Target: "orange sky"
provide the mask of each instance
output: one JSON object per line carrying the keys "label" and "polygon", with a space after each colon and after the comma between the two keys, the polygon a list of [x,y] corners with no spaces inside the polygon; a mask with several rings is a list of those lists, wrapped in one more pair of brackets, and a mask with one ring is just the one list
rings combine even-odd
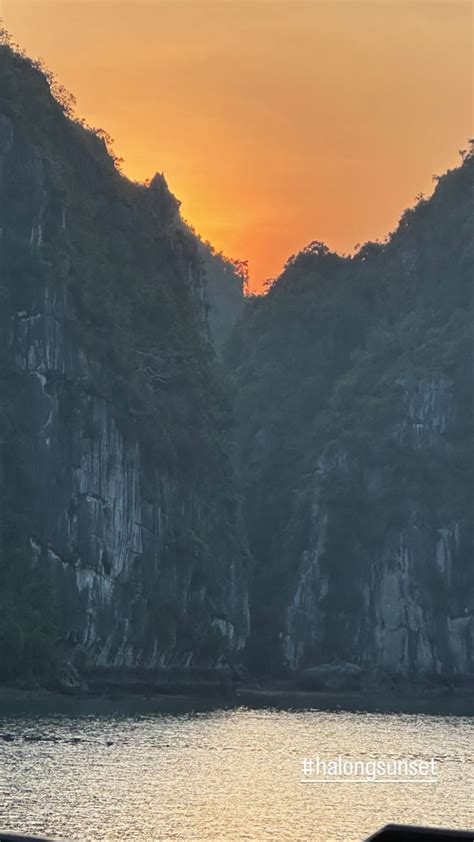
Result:
{"label": "orange sky", "polygon": [[349,252],[356,243],[385,236],[418,192],[432,192],[432,175],[454,165],[472,130],[472,4],[447,1],[359,0],[147,0],[61,0],[0,0],[4,24],[32,57],[41,57],[78,99],[78,111],[92,125],[103,127],[115,138],[115,151],[125,159],[124,171],[139,181],[163,170],[171,189],[182,201],[183,215],[203,236],[232,257],[249,259],[253,288],[279,272],[288,256],[316,238],[333,248]]}

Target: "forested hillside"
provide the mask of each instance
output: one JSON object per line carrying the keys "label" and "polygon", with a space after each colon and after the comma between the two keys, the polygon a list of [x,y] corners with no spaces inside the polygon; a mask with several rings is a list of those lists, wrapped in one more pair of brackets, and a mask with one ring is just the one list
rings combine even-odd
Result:
{"label": "forested hillside", "polygon": [[169,665],[216,664],[243,645],[247,632],[245,537],[240,523],[228,443],[230,405],[209,336],[206,279],[198,242],[181,221],[178,203],[159,174],[145,187],[122,177],[101,133],[90,130],[70,117],[67,98],[51,96],[52,83],[35,64],[4,45],[0,47],[0,318],[1,443],[0,660],[3,677],[30,670],[42,672],[59,652],[66,660],[78,653],[95,667],[156,669]]}
{"label": "forested hillside", "polygon": [[249,656],[257,669],[303,666],[339,658],[395,672],[472,671],[474,594],[473,539],[473,399],[472,288],[474,263],[472,185],[474,158],[469,153],[460,167],[439,179],[433,197],[406,211],[389,242],[366,244],[353,258],[342,258],[316,242],[291,259],[267,295],[250,300],[235,331],[227,359],[234,381],[241,478],[254,572],[251,603],[252,631]]}

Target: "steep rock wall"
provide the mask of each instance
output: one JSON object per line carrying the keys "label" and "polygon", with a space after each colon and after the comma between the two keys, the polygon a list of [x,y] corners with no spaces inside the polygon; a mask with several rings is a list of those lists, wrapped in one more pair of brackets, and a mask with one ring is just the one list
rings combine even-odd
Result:
{"label": "steep rock wall", "polygon": [[[175,201],[159,176],[147,188],[124,181],[116,172],[101,140],[69,121],[51,97],[45,79],[30,64],[2,49],[0,100],[0,370],[6,386],[2,446],[2,498],[23,529],[3,539],[1,550],[6,570],[9,557],[21,557],[26,576],[46,578],[55,613],[57,649],[82,652],[90,666],[153,669],[169,666],[214,666],[236,658],[248,635],[246,548],[234,494],[218,393],[220,386],[207,337],[205,286],[192,236],[183,233]],[[42,126],[35,119],[35,107],[42,109]],[[33,87],[42,102],[30,98]]]}
{"label": "steep rock wall", "polygon": [[249,301],[237,325],[226,358],[234,383],[242,491],[255,569],[251,591],[252,629],[248,652],[254,668],[279,674],[286,666],[294,670],[340,660],[363,666],[368,673],[417,677],[428,674],[446,681],[474,674],[474,539],[472,514],[474,510],[474,339],[473,335],[474,219],[472,196],[474,157],[471,151],[459,167],[439,179],[432,197],[404,213],[397,229],[385,243],[367,243],[351,258],[342,258],[317,241],[292,258],[266,295]]}
{"label": "steep rock wall", "polygon": [[[418,499],[407,500],[409,514],[405,525],[384,530],[372,552],[364,553],[357,540],[350,542],[344,562],[346,577],[336,577],[322,560],[327,547],[328,508],[322,490],[328,477],[361,473],[361,466],[343,450],[329,451],[322,456],[314,476],[310,548],[303,553],[296,578],[296,586],[286,613],[283,652],[292,669],[322,659],[342,656],[369,669],[414,676],[440,674],[466,674],[472,672],[474,649],[474,605],[468,584],[462,529],[456,520],[444,521],[441,511],[433,524],[419,514]],[[403,379],[402,386],[405,417],[389,432],[394,441],[406,448],[438,453],[450,446],[446,441],[455,416],[452,383],[443,378]],[[384,484],[383,466],[362,473],[365,488],[359,490],[360,496],[366,496],[368,509],[375,514],[376,498]]]}

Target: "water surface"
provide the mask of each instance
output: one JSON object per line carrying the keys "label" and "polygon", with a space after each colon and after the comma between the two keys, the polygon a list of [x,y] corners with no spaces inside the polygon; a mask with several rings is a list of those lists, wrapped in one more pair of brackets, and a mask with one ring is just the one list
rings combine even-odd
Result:
{"label": "water surface", "polygon": [[[92,712],[89,705],[52,713],[37,707],[31,711],[3,706],[0,732],[13,735],[13,741],[0,740],[0,824],[1,828],[75,840],[141,841],[170,840],[236,840],[314,840],[318,842],[357,842],[389,821],[460,827],[473,826],[474,770],[472,751],[474,740],[474,719],[464,716],[329,710],[278,710],[274,708],[199,709],[189,700],[152,710],[109,703]],[[439,781],[433,784],[353,783],[308,786],[301,782],[303,757],[329,758],[340,756],[353,759],[436,758]]]}

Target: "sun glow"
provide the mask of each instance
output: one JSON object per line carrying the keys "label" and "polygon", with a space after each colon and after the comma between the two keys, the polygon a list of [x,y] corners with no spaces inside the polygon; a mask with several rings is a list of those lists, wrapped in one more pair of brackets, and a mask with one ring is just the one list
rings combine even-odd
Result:
{"label": "sun glow", "polygon": [[385,236],[419,191],[431,192],[432,176],[457,163],[458,150],[472,131],[472,8],[469,2],[330,2],[281,0],[145,2],[4,0],[4,24],[32,57],[41,57],[78,99],[78,111],[90,124],[104,127],[115,139],[116,152],[124,158],[124,172],[134,179],[145,180],[157,170],[164,171],[172,191],[181,199],[184,217],[207,239],[232,257],[249,259],[252,287],[259,290],[265,280],[279,272],[287,257],[313,239],[324,240],[331,248],[350,252],[356,243]]}

